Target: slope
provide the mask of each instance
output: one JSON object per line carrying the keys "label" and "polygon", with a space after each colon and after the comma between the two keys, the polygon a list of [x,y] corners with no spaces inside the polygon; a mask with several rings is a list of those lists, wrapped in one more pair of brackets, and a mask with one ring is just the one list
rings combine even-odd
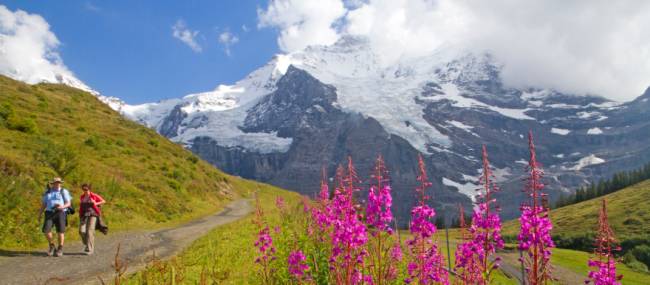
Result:
{"label": "slope", "polygon": [[[609,221],[617,237],[622,240],[633,239],[631,238],[647,235],[650,231],[650,205],[646,202],[650,201],[650,179],[619,191],[597,198],[560,208],[552,210],[550,214],[554,226],[553,233],[557,235],[572,236],[582,236],[590,233],[594,233],[597,227],[599,209],[603,198],[607,200],[608,204],[608,213]],[[519,225],[517,220],[511,220],[504,225],[504,231],[508,234],[515,235]]]}
{"label": "slope", "polygon": [[[66,182],[65,186],[77,200],[80,193],[79,185],[90,182],[96,191],[106,198],[105,211],[111,230],[151,228],[178,223],[213,212],[232,200],[269,186],[226,175],[179,146],[169,141],[152,130],[124,118],[89,93],[63,85],[51,84],[28,85],[0,75],[0,248],[32,248],[42,243],[37,212],[46,181],[54,176],[62,176]],[[77,218],[73,217],[70,222],[71,229],[78,224]]]}

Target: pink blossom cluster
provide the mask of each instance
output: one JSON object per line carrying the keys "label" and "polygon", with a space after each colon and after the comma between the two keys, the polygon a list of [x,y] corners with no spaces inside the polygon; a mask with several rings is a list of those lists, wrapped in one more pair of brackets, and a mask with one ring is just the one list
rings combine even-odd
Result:
{"label": "pink blossom cluster", "polygon": [[438,249],[437,245],[432,240],[433,235],[436,231],[435,225],[431,222],[435,215],[435,211],[427,205],[420,205],[412,209],[411,214],[410,232],[413,234],[413,238],[407,241],[407,246],[412,257],[407,267],[409,277],[405,279],[405,283],[409,284],[417,280],[418,284],[432,284],[436,283],[445,284],[449,284],[448,274],[444,267],[444,260]]}
{"label": "pink blossom cluster", "polygon": [[306,271],[309,270],[309,266],[306,263],[306,257],[301,250],[295,250],[290,253],[288,257],[288,269],[290,274],[296,279],[301,280],[305,277]]}
{"label": "pink blossom cluster", "polygon": [[390,235],[393,231],[390,225],[393,219],[391,208],[392,204],[391,188],[390,185],[385,185],[380,189],[374,186],[370,187],[366,209],[366,220],[367,224],[381,231],[387,231]]}
{"label": "pink blossom cluster", "polygon": [[532,250],[538,250],[542,255],[544,260],[549,261],[551,254],[551,249],[555,246],[551,236],[552,225],[547,212],[543,207],[522,206],[520,209],[522,213],[520,217],[521,230],[518,236],[520,250],[529,251],[529,256],[533,254]]}
{"label": "pink blossom cluster", "polygon": [[609,224],[607,210],[607,201],[603,199],[599,215],[598,230],[596,240],[596,249],[595,247],[596,258],[593,258],[588,261],[588,267],[594,267],[594,269],[587,274],[589,279],[584,282],[587,284],[591,282],[595,285],[621,285],[618,281],[622,279],[622,275],[616,275],[616,259],[613,253],[622,249],[616,244],[617,242],[612,229]]}
{"label": "pink blossom cluster", "polygon": [[475,211],[472,218],[472,224],[470,231],[474,237],[473,242],[478,246],[476,254],[480,260],[484,260],[491,254],[495,253],[497,249],[502,249],[504,246],[504,242],[501,236],[501,223],[499,215],[495,213],[489,213],[487,208],[489,207],[487,203],[481,203]]}
{"label": "pink blossom cluster", "polygon": [[270,230],[268,226],[263,227],[258,233],[258,237],[254,244],[258,249],[260,255],[258,257],[255,261],[257,263],[264,263],[275,259],[276,248],[273,245],[273,240],[270,234]]}
{"label": "pink blossom cluster", "polygon": [[616,261],[613,259],[609,259],[604,261],[594,260],[592,259],[588,261],[588,266],[595,267],[595,270],[589,272],[588,274],[589,280],[584,283],[588,284],[592,281],[594,285],[620,285],[619,279],[622,279],[622,276],[617,276],[616,271]]}
{"label": "pink blossom cluster", "polygon": [[411,212],[410,231],[412,235],[411,239],[407,240],[407,246],[409,250],[410,259],[407,266],[408,277],[404,280],[408,285],[415,281],[419,284],[449,284],[449,278],[447,270],[445,268],[444,259],[438,249],[437,245],[433,240],[433,236],[436,231],[436,226],[432,221],[435,216],[435,210],[427,205],[425,201],[429,198],[426,194],[426,190],[431,184],[428,180],[424,163],[422,156],[419,156],[418,163],[419,174],[417,178],[420,184],[415,190],[419,196],[419,205],[414,207]]}

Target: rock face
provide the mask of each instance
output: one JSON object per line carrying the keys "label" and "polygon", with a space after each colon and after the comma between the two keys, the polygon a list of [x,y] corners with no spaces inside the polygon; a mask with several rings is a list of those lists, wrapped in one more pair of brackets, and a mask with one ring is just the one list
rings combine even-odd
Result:
{"label": "rock face", "polygon": [[403,62],[391,67],[381,67],[363,39],[345,38],[333,46],[309,48],[301,52],[278,57],[233,86],[220,86],[215,91],[190,95],[185,98],[140,106],[127,106],[120,109],[128,116],[154,128],[162,134],[186,146],[198,155],[229,173],[266,182],[309,195],[318,191],[322,168],[332,177],[338,165],[346,162],[348,156],[352,156],[361,178],[367,177],[377,156],[382,154],[390,171],[398,220],[406,222],[409,208],[413,205],[417,162],[417,155],[424,155],[432,183],[433,206],[452,217],[457,202],[470,208],[479,174],[481,145],[487,146],[497,181],[502,189],[498,197],[505,219],[517,216],[519,204],[527,198],[522,192],[528,149],[527,133],[530,129],[535,133],[538,156],[546,171],[545,183],[552,198],[572,190],[577,186],[609,176],[615,172],[637,168],[650,160],[650,89],[634,101],[622,104],[593,96],[579,96],[542,89],[512,89],[501,84],[499,65],[488,55],[431,56]]}

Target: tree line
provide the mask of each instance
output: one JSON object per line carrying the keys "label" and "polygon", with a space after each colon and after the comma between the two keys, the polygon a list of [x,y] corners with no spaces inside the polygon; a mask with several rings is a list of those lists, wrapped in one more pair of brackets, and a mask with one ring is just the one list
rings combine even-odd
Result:
{"label": "tree line", "polygon": [[553,206],[553,208],[559,208],[606,195],[623,189],[630,186],[648,179],[650,179],[650,163],[648,163],[636,170],[619,172],[614,174],[611,179],[600,179],[597,183],[593,182],[586,186],[583,186],[577,189],[574,194],[561,194],[560,196]]}

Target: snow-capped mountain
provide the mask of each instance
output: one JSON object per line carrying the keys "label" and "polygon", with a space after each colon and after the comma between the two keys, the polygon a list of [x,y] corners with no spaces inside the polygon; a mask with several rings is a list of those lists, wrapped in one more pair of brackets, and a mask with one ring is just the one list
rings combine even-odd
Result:
{"label": "snow-capped mountain", "polygon": [[481,144],[486,144],[503,190],[501,199],[505,215],[514,214],[521,199],[521,177],[527,158],[527,132],[532,129],[537,137],[539,156],[547,171],[547,184],[552,195],[618,171],[634,168],[650,160],[650,119],[648,114],[650,91],[631,103],[618,103],[594,96],[578,96],[545,89],[514,89],[503,85],[500,78],[500,64],[487,54],[474,54],[450,46],[424,57],[405,59],[386,67],[364,38],[344,37],[332,46],[314,46],[299,52],[276,56],[267,64],[233,85],[219,85],[215,90],[160,102],[133,106],[120,102],[111,105],[127,116],[153,128],[171,139],[184,145],[205,159],[228,172],[274,184],[307,194],[317,191],[322,166],[330,173],[351,154],[361,174],[368,173],[376,156],[383,154],[392,172],[393,187],[397,189],[396,208],[405,212],[412,200],[411,189],[415,181],[415,162],[418,154],[425,155],[434,184],[435,205],[440,209],[460,201],[469,206],[475,192]]}

